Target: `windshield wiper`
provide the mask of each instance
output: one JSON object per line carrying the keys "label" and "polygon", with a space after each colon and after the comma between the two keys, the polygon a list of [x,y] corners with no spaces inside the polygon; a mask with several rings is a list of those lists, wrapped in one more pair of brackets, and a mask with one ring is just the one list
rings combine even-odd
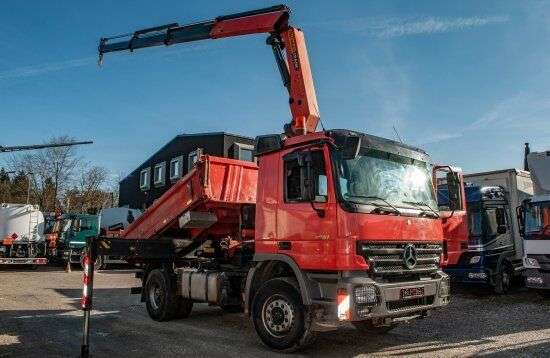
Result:
{"label": "windshield wiper", "polygon": [[[348,197],[355,197],[368,200],[370,199],[374,199],[379,200],[385,203],[387,207],[391,208],[394,214],[401,215],[401,213],[395,206],[390,203],[385,199],[377,196],[371,196],[353,195],[348,195]],[[382,206],[379,204],[374,203],[370,202],[379,208]]]}
{"label": "windshield wiper", "polygon": [[[430,205],[424,202],[406,201],[401,201],[406,204],[411,204],[418,207],[423,207],[427,208],[434,214],[436,218],[438,218],[440,217],[439,213],[434,210]],[[428,212],[424,210],[422,212],[426,213]]]}

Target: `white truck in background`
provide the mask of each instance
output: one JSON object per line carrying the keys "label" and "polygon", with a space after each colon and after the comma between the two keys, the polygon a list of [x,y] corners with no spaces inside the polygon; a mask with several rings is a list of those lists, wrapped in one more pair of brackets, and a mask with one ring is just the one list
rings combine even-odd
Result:
{"label": "white truck in background", "polygon": [[534,195],[531,200],[525,200],[519,208],[517,212],[520,225],[520,230],[524,240],[524,257],[523,261],[525,269],[524,274],[527,288],[538,290],[543,297],[550,298],[550,151],[543,152],[532,152],[527,155],[527,160],[534,188]]}

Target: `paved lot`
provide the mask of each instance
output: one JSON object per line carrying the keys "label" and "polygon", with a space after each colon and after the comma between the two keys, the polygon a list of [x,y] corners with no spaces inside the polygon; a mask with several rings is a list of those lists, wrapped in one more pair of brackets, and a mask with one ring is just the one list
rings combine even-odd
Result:
{"label": "paved lot", "polygon": [[[544,302],[537,296],[528,292],[517,292],[504,298],[475,292],[479,290],[459,288],[448,308],[439,311],[426,319],[399,327],[385,336],[363,336],[352,328],[320,334],[314,346],[297,356],[336,357],[375,356],[420,356],[427,357],[468,356],[472,355],[546,357],[550,356],[550,302]],[[128,287],[136,286],[138,282],[129,271],[103,271],[96,275],[95,308],[92,321],[92,353],[97,357],[145,357],[158,356],[261,357],[278,355],[266,350],[259,342],[248,320],[241,314],[221,314],[220,309],[197,305],[189,319],[162,323],[149,320],[143,304],[139,303],[137,297],[128,294]],[[56,268],[42,268],[36,271],[0,270],[0,357],[53,357],[78,356],[81,338],[82,312],[78,310],[81,282],[81,272],[66,273]]]}

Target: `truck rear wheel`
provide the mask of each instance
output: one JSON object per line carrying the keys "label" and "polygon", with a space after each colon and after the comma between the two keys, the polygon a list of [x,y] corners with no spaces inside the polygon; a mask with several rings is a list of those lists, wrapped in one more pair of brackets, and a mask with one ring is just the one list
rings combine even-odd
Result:
{"label": "truck rear wheel", "polygon": [[311,330],[311,316],[307,307],[303,306],[299,291],[292,284],[285,280],[276,278],[265,282],[260,288],[253,299],[252,308],[252,316],[254,327],[262,342],[270,348],[279,351],[288,352],[292,352],[303,348],[312,342],[313,338]]}
{"label": "truck rear wheel", "polygon": [[164,270],[156,269],[148,274],[145,286],[145,298],[147,310],[150,317],[156,321],[167,321],[176,318],[184,318],[188,317],[192,310],[193,302],[177,295],[174,281],[171,274]]}

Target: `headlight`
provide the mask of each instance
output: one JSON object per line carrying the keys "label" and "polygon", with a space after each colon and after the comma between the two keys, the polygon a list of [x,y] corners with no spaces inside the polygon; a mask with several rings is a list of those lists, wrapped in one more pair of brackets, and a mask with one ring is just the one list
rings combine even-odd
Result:
{"label": "headlight", "polygon": [[377,292],[375,287],[370,285],[366,285],[368,286],[363,286],[355,287],[354,291],[354,295],[355,301],[358,304],[372,304],[372,305],[376,304],[378,300],[377,296]]}
{"label": "headlight", "polygon": [[529,257],[524,257],[524,264],[525,268],[536,268],[536,269],[540,268],[540,265],[536,259]]}
{"label": "headlight", "polygon": [[473,256],[472,258],[471,256],[469,263],[472,264],[476,264],[480,262],[481,258],[481,256]]}
{"label": "headlight", "polygon": [[450,295],[450,281],[448,277],[443,277],[440,284],[439,291],[439,296],[441,297],[445,297]]}

